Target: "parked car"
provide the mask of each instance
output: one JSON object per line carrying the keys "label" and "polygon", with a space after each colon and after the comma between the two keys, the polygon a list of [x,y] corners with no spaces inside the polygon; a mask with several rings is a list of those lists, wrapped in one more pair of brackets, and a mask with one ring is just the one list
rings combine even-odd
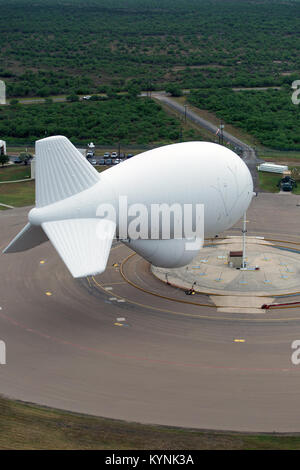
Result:
{"label": "parked car", "polygon": [[98,162],[94,159],[93,159],[89,162],[93,165],[96,165],[97,163]]}
{"label": "parked car", "polygon": [[91,95],[85,95],[87,96],[83,96],[82,99],[85,100],[90,100],[91,99]]}
{"label": "parked car", "polygon": [[111,158],[107,158],[105,161],[105,164],[108,165],[112,165],[112,159]]}
{"label": "parked car", "polygon": [[109,152],[105,152],[103,156],[105,157],[103,158],[109,158],[111,156]]}
{"label": "parked car", "polygon": [[130,158],[131,158],[135,155],[131,154],[127,154],[127,159]]}
{"label": "parked car", "polygon": [[115,165],[120,163],[120,159],[118,158],[116,158],[113,163],[114,165],[115,163]]}
{"label": "parked car", "polygon": [[104,158],[100,158],[99,161],[99,165],[105,165],[106,163]]}
{"label": "parked car", "polygon": [[295,180],[289,176],[285,176],[279,181],[277,185],[282,191],[289,192],[293,190],[293,188],[297,188],[297,184]]}
{"label": "parked car", "polygon": [[89,158],[94,157],[94,151],[89,150],[86,155],[86,158]]}
{"label": "parked car", "polygon": [[114,158],[118,157],[118,153],[116,152],[112,152],[111,155],[112,158]]}

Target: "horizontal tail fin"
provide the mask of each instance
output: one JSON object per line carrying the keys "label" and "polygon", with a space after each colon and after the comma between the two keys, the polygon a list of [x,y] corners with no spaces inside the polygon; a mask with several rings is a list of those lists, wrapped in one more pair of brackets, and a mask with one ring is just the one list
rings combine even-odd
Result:
{"label": "horizontal tail fin", "polygon": [[113,221],[101,219],[69,219],[42,223],[42,226],[50,240],[73,276],[75,278],[98,274],[102,273],[105,270],[116,226]]}
{"label": "horizontal tail fin", "polygon": [[54,136],[36,141],[36,169],[35,173],[36,183],[36,207],[40,208],[64,199],[89,188],[99,181],[100,175],[66,137],[62,136]]}
{"label": "horizontal tail fin", "polygon": [[40,226],[35,226],[28,223],[19,233],[9,244],[3,251],[3,253],[11,253],[23,251],[30,249],[43,243],[49,239]]}
{"label": "horizontal tail fin", "polygon": [[[32,248],[50,239],[55,248],[73,276],[78,277],[102,273],[105,269],[116,227],[115,223],[109,220],[94,218],[68,219],[66,213],[65,218],[60,216],[61,220],[41,219],[41,226],[28,223],[6,248],[5,253],[17,252]],[[55,136],[36,141],[36,207],[41,208],[70,197],[90,188],[99,182],[100,175],[72,144],[65,136]]]}

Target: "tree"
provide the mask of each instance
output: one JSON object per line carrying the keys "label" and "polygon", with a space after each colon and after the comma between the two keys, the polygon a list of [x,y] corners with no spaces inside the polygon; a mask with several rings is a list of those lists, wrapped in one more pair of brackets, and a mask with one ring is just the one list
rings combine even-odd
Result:
{"label": "tree", "polygon": [[66,99],[67,101],[71,102],[75,102],[79,101],[79,99],[78,94],[77,96],[74,92],[73,94],[67,96]]}
{"label": "tree", "polygon": [[135,98],[140,95],[141,91],[141,87],[135,84],[130,84],[130,86],[128,88],[128,92],[129,96]]}
{"label": "tree", "polygon": [[19,104],[19,100],[15,99],[11,99],[10,101],[10,105],[13,106],[15,106]]}
{"label": "tree", "polygon": [[170,84],[166,86],[165,89],[166,92],[171,94],[171,96],[173,96],[177,97],[182,96],[182,91],[178,85],[174,84]]}
{"label": "tree", "polygon": [[3,167],[5,163],[6,165],[9,161],[9,157],[8,156],[4,154],[0,154],[0,162]]}
{"label": "tree", "polygon": [[90,99],[92,101],[100,101],[101,99],[101,97],[97,95],[92,95]]}
{"label": "tree", "polygon": [[26,152],[22,152],[21,154],[20,152],[19,158],[23,163],[24,161],[24,165],[28,165],[29,160],[33,158],[33,157],[30,153]]}

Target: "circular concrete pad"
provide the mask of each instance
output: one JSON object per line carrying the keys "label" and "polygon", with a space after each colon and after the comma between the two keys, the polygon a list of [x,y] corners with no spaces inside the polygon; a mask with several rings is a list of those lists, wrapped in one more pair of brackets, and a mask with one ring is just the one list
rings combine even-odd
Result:
{"label": "circular concrete pad", "polygon": [[160,279],[185,288],[190,288],[194,286],[195,291],[211,294],[220,294],[242,296],[251,294],[262,296],[268,295],[272,296],[300,292],[300,253],[280,248],[269,242],[253,237],[247,238],[246,250],[247,270],[241,270],[230,266],[228,260],[229,251],[237,251],[242,249],[242,237],[229,237],[229,238],[212,243],[202,249],[199,255],[186,267],[169,269],[152,267],[153,273]]}

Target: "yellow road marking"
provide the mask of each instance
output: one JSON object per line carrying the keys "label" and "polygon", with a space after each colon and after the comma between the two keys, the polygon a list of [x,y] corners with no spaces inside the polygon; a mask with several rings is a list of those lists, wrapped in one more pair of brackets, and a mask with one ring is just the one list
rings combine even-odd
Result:
{"label": "yellow road marking", "polygon": [[243,339],[234,339],[234,342],[240,342],[244,343],[246,341]]}
{"label": "yellow road marking", "polygon": [[116,326],[123,326],[123,324],[117,322],[113,324]]}
{"label": "yellow road marking", "polygon": [[52,294],[52,293],[48,291],[45,293],[47,296],[51,296]]}
{"label": "yellow road marking", "polygon": [[41,259],[40,264],[44,264],[45,262],[46,261],[42,260]]}

